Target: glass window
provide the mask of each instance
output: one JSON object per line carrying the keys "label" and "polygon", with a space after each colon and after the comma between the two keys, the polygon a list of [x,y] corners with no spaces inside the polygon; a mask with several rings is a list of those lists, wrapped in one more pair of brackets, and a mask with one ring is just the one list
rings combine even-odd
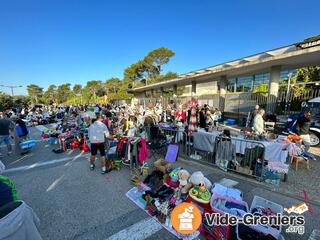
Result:
{"label": "glass window", "polygon": [[292,70],[285,70],[280,72],[280,81],[287,80],[288,80],[288,76],[290,72],[291,73],[293,77],[294,76],[296,75],[296,70],[294,69]]}
{"label": "glass window", "polygon": [[235,92],[236,90],[236,78],[231,78],[233,79],[228,79],[227,82],[227,92]]}
{"label": "glass window", "polygon": [[270,73],[263,73],[259,74],[256,74],[254,79],[253,88],[254,89],[258,87],[262,84],[269,84],[270,78]]}
{"label": "glass window", "polygon": [[252,90],[253,84],[253,76],[246,76],[244,77],[239,77],[237,80],[236,91],[239,92],[250,92]]}

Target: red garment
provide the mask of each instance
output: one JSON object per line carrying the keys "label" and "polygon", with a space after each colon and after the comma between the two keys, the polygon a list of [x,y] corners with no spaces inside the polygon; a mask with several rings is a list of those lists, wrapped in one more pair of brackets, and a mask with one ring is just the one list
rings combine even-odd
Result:
{"label": "red garment", "polygon": [[109,128],[110,127],[109,124],[109,119],[107,118],[104,119],[104,124]]}
{"label": "red garment", "polygon": [[127,137],[122,137],[118,144],[117,145],[117,150],[116,148],[117,152],[120,152],[121,154],[123,146],[126,141],[127,141]]}
{"label": "red garment", "polygon": [[179,120],[185,121],[186,117],[184,112],[182,111],[178,111],[176,112],[176,116],[175,116],[177,121],[181,121]]}
{"label": "red garment", "polygon": [[147,158],[149,153],[148,150],[146,142],[144,138],[141,138],[140,143],[140,147],[138,155],[138,161],[142,164],[144,163]]}

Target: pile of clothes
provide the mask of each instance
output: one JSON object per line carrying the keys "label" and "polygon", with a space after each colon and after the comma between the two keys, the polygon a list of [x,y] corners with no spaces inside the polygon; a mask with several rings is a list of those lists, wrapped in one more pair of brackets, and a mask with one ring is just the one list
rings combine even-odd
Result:
{"label": "pile of clothes", "polygon": [[[132,181],[137,186],[128,191],[127,196],[150,215],[157,219],[165,228],[179,238],[184,239],[193,239],[201,233],[207,239],[217,240],[228,239],[247,239],[278,239],[281,232],[281,226],[247,226],[214,225],[209,226],[204,217],[206,213],[219,213],[222,215],[227,214],[240,218],[249,213],[269,216],[283,213],[283,207],[266,199],[255,196],[249,209],[247,202],[243,198],[243,193],[238,189],[226,186],[221,183],[216,183],[212,185],[210,181],[199,171],[190,174],[187,170],[179,167],[175,168],[166,160],[160,159],[155,162],[154,167],[144,179],[134,175]],[[183,234],[176,232],[171,223],[170,217],[173,210],[178,205],[185,202],[191,203],[198,207],[203,217],[203,220],[198,230],[191,234]]]}

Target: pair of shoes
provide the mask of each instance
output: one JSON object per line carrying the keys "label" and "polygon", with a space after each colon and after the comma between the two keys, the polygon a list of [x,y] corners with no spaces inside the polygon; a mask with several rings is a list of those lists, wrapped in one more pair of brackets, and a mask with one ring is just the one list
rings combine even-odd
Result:
{"label": "pair of shoes", "polygon": [[92,172],[95,168],[95,164],[90,164],[90,169]]}

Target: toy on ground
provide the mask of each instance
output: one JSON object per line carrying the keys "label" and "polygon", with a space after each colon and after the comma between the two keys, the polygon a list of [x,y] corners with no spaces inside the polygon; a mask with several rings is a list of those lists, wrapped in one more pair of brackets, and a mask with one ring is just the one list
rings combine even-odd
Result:
{"label": "toy on ground", "polygon": [[[189,196],[194,200],[201,203],[209,203],[210,201],[211,195],[210,190],[212,186],[211,182],[205,177],[204,176],[202,172],[198,171],[196,172],[195,172],[190,176],[188,185],[190,190],[189,191]],[[185,188],[188,189],[188,187]],[[190,188],[191,185],[191,190]]]}
{"label": "toy on ground", "polygon": [[178,173],[179,183],[179,187],[181,190],[181,194],[185,194],[188,193],[188,181],[190,177],[190,173],[186,170],[185,169],[181,169]]}
{"label": "toy on ground", "polygon": [[180,168],[176,168],[174,169],[166,176],[165,181],[166,185],[172,188],[178,188],[179,186],[179,180],[178,173],[180,170]]}
{"label": "toy on ground", "polygon": [[203,203],[205,204],[210,202],[211,197],[211,193],[203,186],[195,186],[189,190],[189,196],[193,199],[198,202]]}
{"label": "toy on ground", "polygon": [[170,173],[172,169],[172,165],[166,160],[162,159],[160,159],[156,161],[155,160],[154,165],[155,169],[160,171],[164,174]]}

